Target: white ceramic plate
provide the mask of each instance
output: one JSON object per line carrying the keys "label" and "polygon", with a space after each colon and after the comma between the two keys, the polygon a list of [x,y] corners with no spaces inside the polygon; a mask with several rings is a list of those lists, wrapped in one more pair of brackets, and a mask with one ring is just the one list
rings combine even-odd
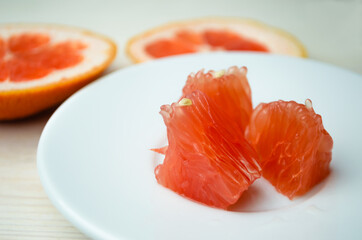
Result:
{"label": "white ceramic plate", "polygon": [[[355,239],[362,234],[361,222],[362,184],[362,156],[361,152],[362,120],[362,77],[354,73],[315,61],[273,55],[229,53],[214,53],[171,58],[132,66],[109,75],[78,92],[63,104],[50,119],[44,130],[39,143],[38,154],[38,168],[42,183],[52,202],[66,218],[87,235],[96,239],[264,239]],[[332,172],[330,176],[305,196],[292,201],[274,191],[270,185],[261,179],[253,185],[231,211],[218,210],[188,200],[157,184],[152,171],[161,158],[148,149],[164,145],[166,132],[162,118],[158,113],[160,105],[178,100],[187,75],[200,69],[222,69],[233,65],[248,66],[248,75],[253,94],[254,105],[263,102],[281,99],[302,102],[307,98],[312,99],[315,111],[323,116],[324,125],[334,139]]]}

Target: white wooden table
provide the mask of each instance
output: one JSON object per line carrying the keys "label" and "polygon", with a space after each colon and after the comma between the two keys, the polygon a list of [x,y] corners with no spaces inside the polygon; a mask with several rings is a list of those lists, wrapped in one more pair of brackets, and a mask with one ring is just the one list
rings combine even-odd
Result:
{"label": "white wooden table", "polygon": [[[59,23],[79,26],[108,35],[118,43],[119,53],[115,61],[107,71],[108,72],[128,66],[130,63],[124,54],[124,47],[126,42],[131,36],[149,28],[173,20],[177,20],[208,16],[235,16],[253,18],[281,28],[290,32],[299,38],[306,46],[311,58],[331,63],[362,74],[362,0],[307,0],[303,1],[277,0],[273,1],[263,0],[246,1],[242,0],[227,1],[185,0],[176,2],[159,0],[151,1],[142,0],[124,1],[109,0],[99,1],[52,1],[40,0],[34,1],[26,0],[8,1],[0,0],[0,23],[11,22],[44,22]],[[52,205],[43,190],[36,170],[36,151],[39,138],[43,128],[54,110],[53,109],[34,117],[20,121],[0,123],[0,239],[86,239],[84,235],[70,225]]]}

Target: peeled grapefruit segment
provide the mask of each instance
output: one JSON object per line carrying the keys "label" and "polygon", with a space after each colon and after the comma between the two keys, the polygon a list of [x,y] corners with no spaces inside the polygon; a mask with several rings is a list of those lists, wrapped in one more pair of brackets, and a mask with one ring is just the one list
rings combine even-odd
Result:
{"label": "peeled grapefruit segment", "polygon": [[216,103],[216,105],[221,106],[227,118],[236,124],[238,131],[243,133],[249,122],[250,117],[253,110],[251,95],[251,91],[246,74],[247,74],[247,68],[243,67],[239,68],[234,66],[226,70],[216,71],[211,70],[206,73],[202,70],[194,74],[190,74],[183,89],[183,95],[185,96],[196,90],[200,90],[204,93]]}
{"label": "peeled grapefruit segment", "polygon": [[30,24],[8,24],[6,25],[0,25],[0,120],[8,120],[25,117],[39,112],[60,103],[77,90],[91,81],[97,76],[111,63],[115,56],[116,52],[116,45],[106,37],[80,29],[70,27],[54,25]]}
{"label": "peeled grapefruit segment", "polygon": [[324,129],[321,116],[315,113],[310,100],[306,100],[306,105],[300,104],[293,101],[280,101],[260,104],[256,108],[251,117],[250,124],[246,132],[246,136],[259,155],[259,162],[262,169],[262,175],[273,184],[278,191],[283,194],[292,199],[296,196],[303,195],[322,180],[329,174],[329,166],[331,161],[332,155],[333,140],[326,130]]}
{"label": "peeled grapefruit segment", "polygon": [[181,54],[190,53],[216,51],[224,50],[227,51],[255,51],[303,57],[307,56],[306,51],[301,43],[295,38],[288,33],[276,28],[252,20],[242,19],[214,18],[201,19],[170,23],[142,33],[136,36],[129,41],[126,48],[127,53],[134,62],[142,62],[157,58]]}
{"label": "peeled grapefruit segment", "polygon": [[168,146],[163,164],[158,165],[155,170],[155,173],[158,183],[184,196],[207,205],[225,209],[229,206],[237,201],[242,193],[248,188],[250,184],[260,177],[260,169],[256,159],[256,153],[238,130],[233,128],[233,121],[226,117],[221,110],[222,106],[218,106],[206,95],[200,91],[194,91],[178,102],[171,105],[163,105],[160,112],[167,128]]}

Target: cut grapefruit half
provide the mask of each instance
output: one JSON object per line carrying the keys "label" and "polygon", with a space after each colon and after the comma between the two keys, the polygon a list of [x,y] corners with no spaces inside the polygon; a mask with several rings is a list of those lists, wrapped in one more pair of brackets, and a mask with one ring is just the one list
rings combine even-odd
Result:
{"label": "cut grapefruit half", "polygon": [[258,105],[251,116],[250,124],[246,131],[247,138],[258,154],[263,177],[270,181],[278,191],[291,199],[304,194],[321,181],[329,174],[329,167],[332,156],[333,141],[330,135],[324,128],[321,116],[314,112],[311,101],[307,99],[305,105],[297,103],[293,101],[279,101]]}
{"label": "cut grapefruit half", "polygon": [[81,29],[71,27],[55,25],[35,24],[7,24],[5,25],[0,25],[0,120],[8,120],[26,117],[39,112],[60,103],[76,91],[91,81],[101,73],[112,61],[116,54],[116,46],[114,42],[103,36]]}
{"label": "cut grapefruit half", "polygon": [[225,209],[236,202],[240,196],[260,175],[260,168],[256,160],[257,156],[255,151],[246,140],[241,132],[235,127],[235,123],[222,112],[222,106],[217,106],[214,101],[201,91],[194,91],[172,105],[163,105],[160,112],[167,128],[167,134],[169,146],[165,151],[165,157],[164,162],[156,167],[155,173],[158,183],[186,197],[213,207]]}
{"label": "cut grapefruit half", "polygon": [[133,37],[127,44],[126,51],[129,57],[136,63],[158,58],[181,54],[201,52],[218,51],[222,50],[229,51],[254,51],[302,57],[306,57],[307,55],[305,48],[295,37],[284,31],[253,20],[245,19],[219,18],[207,18],[201,19],[170,23],[150,30]]}

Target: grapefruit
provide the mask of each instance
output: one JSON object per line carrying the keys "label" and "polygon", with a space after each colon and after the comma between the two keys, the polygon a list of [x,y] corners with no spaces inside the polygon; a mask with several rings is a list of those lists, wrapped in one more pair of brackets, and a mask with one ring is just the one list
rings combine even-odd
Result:
{"label": "grapefruit", "polygon": [[302,195],[325,178],[329,173],[329,166],[331,161],[332,155],[333,140],[329,134],[324,128],[321,116],[314,112],[311,101],[308,98],[305,105],[297,103],[293,101],[279,101],[258,105],[252,114],[249,127],[246,132],[247,138],[259,155],[259,163],[262,169],[262,174],[279,192],[292,199],[296,196]]}
{"label": "grapefruit", "polygon": [[254,51],[303,57],[307,56],[306,50],[300,42],[288,33],[281,30],[253,20],[225,18],[207,18],[205,19],[200,19],[170,23],[150,30],[133,37],[127,44],[126,51],[130,58],[135,62],[142,62],[163,57],[181,54],[201,52],[218,51],[222,50],[227,51]]}
{"label": "grapefruit", "polygon": [[225,209],[236,202],[240,196],[249,186],[253,182],[260,177],[260,169],[256,159],[256,154],[254,150],[248,143],[233,120],[228,118],[222,111],[222,106],[218,106],[214,101],[201,91],[194,91],[172,105],[163,105],[160,112],[167,128],[167,134],[169,146],[166,150],[164,162],[155,168],[155,173],[158,183],[186,197],[210,206]]}
{"label": "grapefruit", "polygon": [[206,73],[202,70],[194,74],[190,74],[183,89],[183,97],[191,93],[196,90],[200,90],[215,102],[217,106],[222,106],[222,107],[227,118],[231,121],[235,122],[238,128],[238,132],[244,132],[249,122],[250,117],[253,110],[251,96],[251,90],[246,76],[248,68],[244,67],[239,68],[234,66],[226,70],[216,71],[211,70]]}
{"label": "grapefruit", "polygon": [[76,91],[91,81],[97,76],[111,63],[115,56],[116,52],[116,46],[114,42],[103,36],[91,32],[76,28],[56,25],[28,24],[9,24],[5,25],[0,25],[0,120],[8,120],[26,117],[39,112],[60,103]]}

